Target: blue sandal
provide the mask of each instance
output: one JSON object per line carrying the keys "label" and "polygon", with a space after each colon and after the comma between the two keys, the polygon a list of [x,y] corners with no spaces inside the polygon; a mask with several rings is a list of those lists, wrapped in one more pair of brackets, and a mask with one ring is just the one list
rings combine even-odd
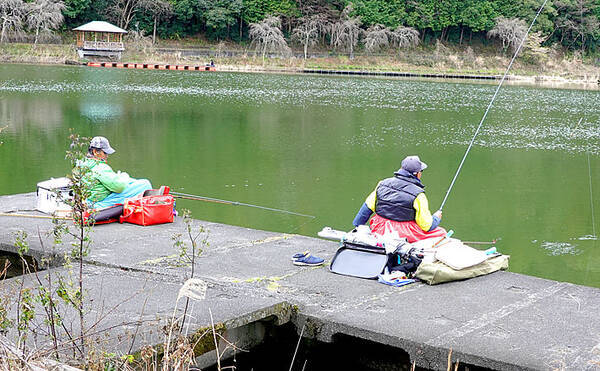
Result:
{"label": "blue sandal", "polygon": [[311,256],[308,252],[304,257],[294,260],[293,264],[295,265],[302,266],[318,266],[324,263],[324,259],[315,256]]}

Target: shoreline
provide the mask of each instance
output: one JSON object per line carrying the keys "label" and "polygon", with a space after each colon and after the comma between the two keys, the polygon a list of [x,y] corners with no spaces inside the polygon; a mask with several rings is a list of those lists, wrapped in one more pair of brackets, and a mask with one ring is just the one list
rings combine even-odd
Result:
{"label": "shoreline", "polygon": [[[117,63],[136,63],[194,65],[204,66],[207,61],[213,59],[218,71],[227,72],[262,73],[281,73],[378,78],[416,79],[429,81],[462,82],[496,84],[504,73],[505,65],[492,68],[461,68],[427,67],[400,63],[383,56],[371,57],[358,57],[350,62],[347,57],[340,56],[335,58],[313,58],[306,60],[291,58],[284,59],[272,58],[265,64],[261,59],[252,57],[219,57],[203,56],[185,57],[178,51],[167,53],[161,52],[135,51],[125,52],[124,57]],[[536,73],[536,71],[520,71],[517,67],[515,73],[510,73],[505,81],[506,85],[520,85],[550,88],[588,90],[600,90],[600,70],[592,66],[580,64],[585,68],[579,69],[579,74],[574,75],[557,70],[547,73]],[[1,55],[0,63],[11,64],[52,65],[86,65],[87,62],[79,60],[74,46],[63,44],[36,45],[28,44],[5,44],[0,47]]]}
{"label": "shoreline", "polygon": [[[250,65],[245,66],[229,65],[217,65],[217,71],[226,72],[269,73],[289,73],[334,76],[345,76],[375,78],[392,78],[426,80],[430,81],[461,82],[495,84],[501,79],[502,75],[478,75],[466,73],[458,73],[439,71],[429,73],[425,72],[421,73],[402,71],[376,70],[359,71],[355,70],[322,70],[328,72],[322,73],[313,73],[312,69],[280,68],[262,68]],[[533,86],[549,88],[558,88],[586,90],[600,90],[600,76],[589,76],[588,78],[576,79],[571,79],[553,75],[533,75],[533,76],[513,74],[508,74],[504,84],[515,85]],[[393,76],[395,75],[406,75],[404,76]]]}

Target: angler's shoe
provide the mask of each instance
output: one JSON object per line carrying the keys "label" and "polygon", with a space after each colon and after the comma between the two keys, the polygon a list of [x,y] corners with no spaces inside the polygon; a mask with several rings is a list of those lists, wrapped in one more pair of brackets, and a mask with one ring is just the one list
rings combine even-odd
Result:
{"label": "angler's shoe", "polygon": [[292,261],[296,261],[296,260],[304,258],[308,255],[309,255],[309,251],[306,251],[302,253],[297,253],[293,255],[291,259]]}
{"label": "angler's shoe", "polygon": [[324,263],[324,259],[308,254],[303,257],[295,260],[294,260],[293,264],[295,265],[302,266],[318,266]]}

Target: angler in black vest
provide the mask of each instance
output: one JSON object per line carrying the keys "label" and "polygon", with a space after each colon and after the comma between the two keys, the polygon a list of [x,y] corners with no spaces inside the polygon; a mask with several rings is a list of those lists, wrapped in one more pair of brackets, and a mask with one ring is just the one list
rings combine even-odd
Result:
{"label": "angler in black vest", "polygon": [[385,179],[379,182],[375,189],[367,198],[353,221],[354,226],[366,224],[374,211],[375,215],[369,223],[373,233],[384,234],[386,229],[398,232],[400,237],[405,237],[411,242],[428,238],[445,236],[446,231],[439,226],[442,216],[442,212],[438,211],[432,215],[429,209],[427,197],[424,192],[425,187],[421,182],[422,171],[428,166],[416,156],[408,156],[402,162],[401,169],[394,173],[393,177]]}

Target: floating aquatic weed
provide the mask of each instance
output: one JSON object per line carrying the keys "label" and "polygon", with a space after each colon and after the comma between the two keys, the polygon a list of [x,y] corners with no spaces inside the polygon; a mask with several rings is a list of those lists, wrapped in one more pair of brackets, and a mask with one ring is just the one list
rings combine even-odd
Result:
{"label": "floating aquatic weed", "polygon": [[596,241],[598,239],[597,236],[590,234],[588,235],[586,235],[575,238],[575,239],[580,240],[591,240]]}
{"label": "floating aquatic weed", "polygon": [[[113,96],[118,100],[118,94],[126,95],[139,104],[170,98],[202,98],[202,103],[223,102],[256,106],[267,104],[307,108],[315,106],[353,108],[369,113],[375,111],[403,118],[398,124],[403,130],[378,130],[376,124],[368,129],[370,136],[346,139],[348,144],[373,146],[392,145],[400,138],[409,135],[423,145],[466,145],[494,91],[494,85],[479,84],[435,83],[417,80],[379,79],[327,76],[311,76],[267,75],[257,80],[253,75],[229,74],[159,73],[147,70],[146,79],[114,79],[115,71],[98,72],[86,71],[95,74],[92,79],[78,81],[35,78],[23,81],[7,80],[0,84],[0,91],[16,91],[34,93],[54,92],[61,94],[74,94]],[[600,127],[597,123],[600,116],[600,106],[588,104],[597,100],[598,92],[539,89],[512,86],[505,88],[490,112],[490,118],[483,126],[476,145],[490,148],[533,149],[600,154]],[[419,127],[404,119],[403,114],[415,112],[429,115],[444,114],[444,122],[419,123]],[[581,115],[585,112],[586,122],[575,129],[572,122],[565,122],[565,113]],[[380,123],[388,128],[394,127],[395,123]],[[120,70],[126,77],[128,72]]]}
{"label": "floating aquatic weed", "polygon": [[551,256],[572,255],[579,255],[583,252],[578,249],[576,244],[572,244],[565,242],[553,242],[545,241],[540,244],[542,249],[546,250],[547,254]]}

